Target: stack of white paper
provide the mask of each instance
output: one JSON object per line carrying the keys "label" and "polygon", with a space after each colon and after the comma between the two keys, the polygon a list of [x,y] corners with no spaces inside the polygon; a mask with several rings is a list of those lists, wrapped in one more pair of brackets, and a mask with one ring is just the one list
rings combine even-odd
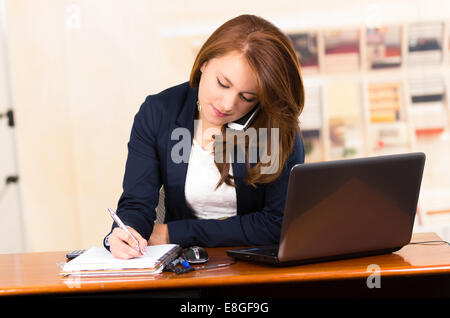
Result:
{"label": "stack of white paper", "polygon": [[146,251],[143,256],[127,260],[115,258],[109,251],[102,247],[91,247],[81,255],[63,265],[61,275],[67,275],[93,276],[116,275],[127,275],[139,273],[145,273],[150,274],[162,271],[164,266],[168,260],[177,257],[182,248],[175,244],[164,244],[162,245],[148,246]]}

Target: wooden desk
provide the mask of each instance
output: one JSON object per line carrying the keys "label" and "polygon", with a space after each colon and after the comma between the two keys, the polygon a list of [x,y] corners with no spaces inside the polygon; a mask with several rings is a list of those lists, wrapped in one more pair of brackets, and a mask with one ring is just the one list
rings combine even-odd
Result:
{"label": "wooden desk", "polygon": [[[60,277],[57,263],[66,261],[65,252],[54,252],[0,255],[0,295],[90,295],[102,293],[144,293],[151,294],[166,293],[170,296],[174,293],[193,292],[187,296],[245,296],[268,297],[287,296],[291,297],[304,296],[320,297],[325,296],[362,296],[371,295],[408,297],[412,295],[427,296],[450,296],[450,246],[446,244],[428,244],[426,245],[408,245],[395,253],[384,255],[296,266],[278,268],[265,265],[241,261],[227,267],[190,272],[182,275],[166,272],[152,276],[140,277],[90,279],[64,279]],[[368,276],[374,273],[367,268],[371,264],[377,264],[380,269],[381,288],[368,288],[366,283]],[[226,255],[226,248],[208,249],[211,264],[225,263],[232,260]],[[414,234],[411,242],[435,240],[442,240],[433,233]]]}

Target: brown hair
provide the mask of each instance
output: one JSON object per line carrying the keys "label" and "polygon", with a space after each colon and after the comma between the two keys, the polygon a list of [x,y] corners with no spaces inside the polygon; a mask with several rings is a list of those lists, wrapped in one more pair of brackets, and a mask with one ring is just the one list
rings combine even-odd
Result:
{"label": "brown hair", "polygon": [[[203,63],[211,59],[225,55],[233,51],[237,51],[243,54],[256,76],[258,83],[258,97],[261,110],[251,126],[257,131],[261,128],[267,128],[269,142],[271,128],[279,128],[279,164],[275,174],[261,174],[261,166],[267,165],[258,161],[251,169],[248,160],[248,151],[246,147],[246,153],[248,174],[245,179],[246,183],[256,187],[256,183],[269,183],[275,180],[280,174],[286,161],[292,150],[296,132],[300,133],[298,118],[304,107],[304,88],[298,59],[292,44],[288,37],[274,25],[263,18],[252,15],[242,15],[228,21],[219,27],[205,42],[198,53],[191,72],[190,83],[191,87],[198,87],[201,75],[200,68]],[[221,176],[216,188],[223,183],[234,186],[233,177],[229,174],[230,162],[219,163],[215,162]],[[224,149],[226,140],[225,125],[222,129],[222,137]]]}

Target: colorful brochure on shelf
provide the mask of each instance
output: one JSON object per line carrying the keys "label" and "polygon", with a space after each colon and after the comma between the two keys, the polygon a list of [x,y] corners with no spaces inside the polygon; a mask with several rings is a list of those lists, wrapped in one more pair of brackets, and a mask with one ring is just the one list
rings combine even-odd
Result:
{"label": "colorful brochure on shelf", "polygon": [[372,69],[382,69],[395,67],[399,67],[401,64],[401,26],[381,26],[383,27],[369,28],[366,31],[366,42],[367,44],[366,51],[368,66]]}

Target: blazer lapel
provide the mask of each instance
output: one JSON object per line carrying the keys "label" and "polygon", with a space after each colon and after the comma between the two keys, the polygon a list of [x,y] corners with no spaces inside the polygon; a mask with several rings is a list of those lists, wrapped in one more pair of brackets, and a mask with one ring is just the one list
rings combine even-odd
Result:
{"label": "blazer lapel", "polygon": [[246,191],[245,191],[248,186],[243,181],[246,175],[247,171],[246,164],[244,163],[239,163],[235,160],[233,160],[232,164],[233,174],[236,190],[236,197],[237,213],[238,215],[242,213],[242,211],[246,211],[245,206],[246,201],[245,199]]}
{"label": "blazer lapel", "polygon": [[[168,138],[166,164],[167,162],[167,179],[169,188],[173,190],[180,213],[188,210],[185,198],[184,191],[189,158],[191,149],[194,129],[194,120],[196,103],[198,96],[198,88],[194,88],[189,87],[185,102],[177,116],[176,120],[170,125]],[[174,134],[173,139],[170,137]]]}

